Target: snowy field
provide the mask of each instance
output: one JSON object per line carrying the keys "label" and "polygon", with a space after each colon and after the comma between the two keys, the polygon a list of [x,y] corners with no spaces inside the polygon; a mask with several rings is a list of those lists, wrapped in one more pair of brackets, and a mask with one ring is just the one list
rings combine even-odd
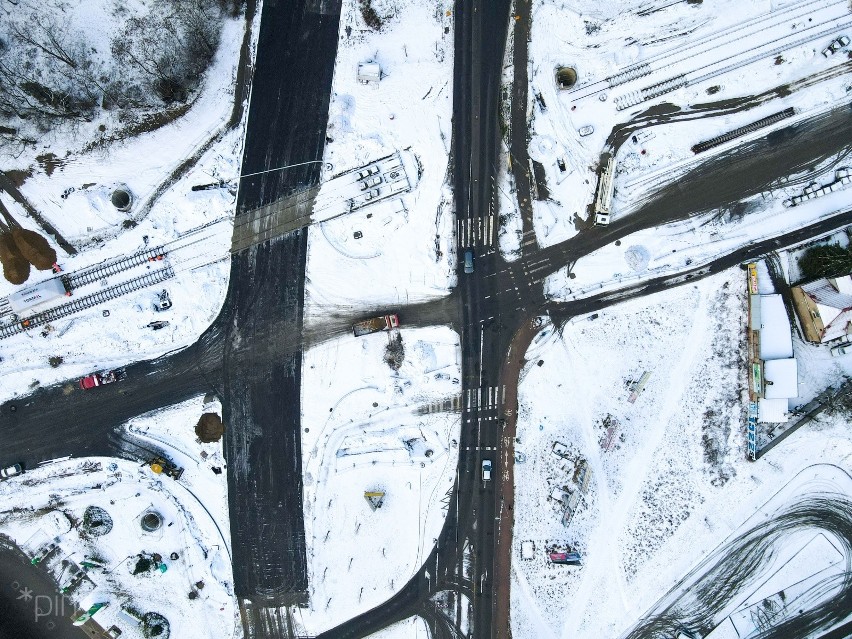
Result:
{"label": "snowy field", "polygon": [[[315,634],[384,602],[405,585],[431,551],[446,516],[446,495],[452,486],[458,455],[459,414],[439,408],[460,393],[460,348],[458,335],[448,327],[409,330],[404,312],[400,314],[400,330],[354,338],[351,333],[308,349],[303,359],[302,435],[305,515],[311,589],[309,609],[297,611],[308,634]],[[415,158],[416,180],[412,192],[362,208],[352,214],[310,227],[305,310],[307,332],[329,312],[360,314],[373,307],[377,315],[395,310],[394,306],[444,296],[456,282],[451,195],[447,179],[452,110],[453,40],[451,2],[373,2],[385,22],[379,34],[366,29],[355,0],[345,0],[343,6],[325,155],[327,178],[400,151]],[[355,79],[359,62],[378,62],[383,73],[379,83],[361,84]],[[426,636],[421,622],[404,622],[378,636],[390,638]],[[397,371],[383,361],[386,345],[399,334],[405,354]],[[385,492],[382,508],[372,509],[364,492]]]}
{"label": "snowy field", "polygon": [[[596,316],[583,316],[568,324],[561,337],[545,328],[530,348],[519,391],[518,448],[527,458],[515,466],[516,492],[513,559],[512,630],[515,637],[614,637],[628,628],[690,568],[746,520],[789,480],[814,463],[836,464],[847,472],[852,468],[852,448],[845,419],[825,417],[805,428],[754,464],[745,460],[745,273],[737,267],[712,278],[607,309]],[[575,468],[584,459],[591,472],[590,485],[567,528],[560,522],[563,506],[554,499],[553,491],[577,491]],[[826,349],[799,344],[796,355],[810,349],[819,381],[836,383],[852,370],[830,359]],[[581,567],[550,565],[545,551],[578,549],[585,558]],[[651,372],[644,391],[633,404],[627,402],[631,385],[645,372]],[[521,543],[533,540],[536,548],[534,560],[521,560]],[[561,458],[552,451],[555,441],[564,445]],[[810,377],[806,368],[799,379]]]}
{"label": "snowy field", "polygon": [[[626,630],[693,566],[775,499],[781,486],[805,490],[807,472],[846,488],[852,453],[846,420],[824,415],[755,463],[745,461],[745,273],[733,269],[711,278],[572,320],[561,333],[546,325],[530,347],[520,381],[511,603],[512,633],[518,639],[615,637]],[[658,187],[693,166],[692,144],[793,105],[797,120],[812,116],[846,95],[846,80],[833,72],[846,54],[826,60],[818,50],[850,22],[845,3],[816,3],[811,20],[791,2],[722,0],[704,4],[534,0],[530,49],[530,156],[544,166],[551,199],[532,203],[539,246],[551,246],[576,235],[595,194],[597,167],[613,127],[653,104],[722,101],[791,84],[790,94],[741,113],[644,127],[652,134],[618,148],[613,218],[628,215]],[[225,23],[219,50],[188,113],[168,125],[132,139],[89,145],[66,133],[14,157],[0,156],[0,169],[30,172],[20,191],[82,252],[59,260],[67,273],[148,247],[166,246],[167,259],[89,284],[79,296],[170,266],[174,279],[0,343],[0,402],[70,378],[179,350],[195,341],[218,314],[227,288],[234,195],[226,188],[191,193],[191,185],[234,179],[239,173],[244,127],[222,134],[231,109],[243,24],[236,18]],[[389,600],[423,563],[441,529],[458,459],[459,414],[446,409],[460,395],[460,337],[448,326],[411,329],[403,312],[399,331],[336,338],[307,349],[302,361],[302,442],[310,604],[295,611],[299,625],[312,636]],[[357,315],[446,296],[456,283],[449,154],[452,124],[453,4],[450,0],[372,0],[385,25],[379,33],[366,28],[356,0],[343,0],[325,156],[324,181],[402,152],[413,176],[412,191],[309,228],[305,313],[306,332],[330,313]],[[0,484],[0,528],[32,554],[58,536],[63,558],[100,560],[76,595],[82,605],[110,599],[95,619],[105,627],[118,622],[120,606],[167,617],[173,637],[241,637],[231,574],[226,472],[220,444],[198,444],[192,428],[203,410],[222,411],[198,398],[136,418],[124,426],[127,439],[164,451],[187,471],[178,481],[153,474],[148,467],[111,459],[63,460]],[[658,231],[639,232],[589,255],[548,278],[546,291],[552,300],[569,300],[702,264],[730,249],[829,216],[849,202],[848,189],[785,210],[781,201],[799,192],[801,176],[790,176],[790,185],[747,202],[758,214],[721,225],[697,219]],[[618,110],[635,91],[748,48],[747,25],[763,32],[761,40],[802,41],[786,51],[713,76],[629,109]],[[789,564],[724,622],[740,628],[764,593],[839,563],[829,537],[816,534],[796,541],[804,549]],[[852,373],[850,361],[793,338],[800,369],[800,403]],[[628,65],[658,59],[706,39],[719,41],[612,90],[590,93]],[[511,176],[502,161],[497,183],[501,210],[512,226],[519,223]],[[89,535],[80,527],[89,506],[101,506],[114,520],[109,534]],[[374,635],[378,639],[428,637],[424,622],[411,618]],[[558,91],[553,68],[573,64],[581,77],[575,92]],[[162,554],[167,571],[132,575],[140,552]],[[127,187],[137,199],[128,216],[108,202],[115,186]],[[162,193],[158,189],[184,159],[201,152],[198,163]],[[553,566],[546,552],[579,550],[582,566]],[[151,508],[163,515],[165,525],[151,534],[140,529],[141,517]],[[380,82],[358,83],[358,64],[379,63]],[[3,203],[26,227],[37,228],[16,203],[0,194]],[[501,234],[501,251],[511,259],[516,237],[509,227]],[[155,313],[155,295],[166,288],[175,306]],[[630,387],[649,372],[644,392],[629,404]],[[76,21],[86,18],[86,2],[70,2]],[[386,361],[389,345],[404,349],[393,367]],[[805,77],[818,78],[817,90],[792,86]],[[523,543],[534,542],[533,558],[521,559]],[[154,319],[171,322],[163,331],[146,328]],[[0,281],[0,298],[16,289]],[[34,271],[28,284],[48,278]],[[566,503],[574,515],[562,523]]]}
{"label": "snowy field", "polygon": [[[399,330],[405,352],[403,365],[395,372],[382,360],[390,334],[378,333],[358,338],[346,336],[308,350],[303,363],[303,434],[304,497],[311,591],[310,609],[301,611],[306,629],[313,635],[386,601],[407,582],[430,552],[442,527],[458,461],[458,413],[438,411],[437,407],[460,392],[459,337],[449,328]],[[382,507],[372,510],[364,492],[384,492]],[[418,414],[434,405],[435,413]]]}
{"label": "snowy field", "polygon": [[[32,557],[52,542],[59,547],[41,563],[63,584],[69,572],[60,560],[72,561],[80,568],[83,561],[93,562],[80,586],[69,594],[83,610],[97,602],[110,603],[93,617],[104,629],[116,624],[127,637],[143,636],[120,611],[124,608],[143,614],[156,611],[169,622],[172,637],[241,637],[231,566],[226,476],[221,444],[201,444],[195,439],[194,426],[203,412],[221,412],[217,403],[204,404],[201,397],[133,419],[123,427],[128,438],[140,446],[165,451],[185,471],[179,481],[152,472],[148,466],[110,458],[71,459],[28,470],[24,475],[0,483],[3,509],[0,513],[0,528]],[[112,525],[89,526],[86,513],[91,506],[105,511]],[[166,570],[149,568],[134,575],[141,554],[147,559],[157,552]],[[150,533],[141,527],[142,517],[153,511],[160,515],[161,524]]]}
{"label": "snowy field", "polygon": [[[533,201],[535,232],[540,246],[550,246],[577,235],[594,199],[601,154],[616,151],[613,220],[632,212],[660,187],[708,157],[773,130],[771,126],[695,157],[690,146],[792,106],[797,114],[779,126],[817,115],[846,98],[846,81],[840,64],[846,57],[842,52],[827,60],[820,51],[850,24],[847,6],[837,2],[809,3],[728,0],[702,4],[630,2],[602,3],[577,0],[558,2],[535,0],[532,6],[529,103],[531,159],[542,164],[546,177],[549,199]],[[677,122],[665,123],[663,117],[645,117],[638,138],[614,149],[610,133],[638,113],[663,103],[672,103]],[[643,89],[682,75],[689,80],[688,85],[628,108],[618,108]],[[759,208],[768,218],[779,214],[780,201],[796,193],[794,188],[774,191]],[[568,65],[577,71],[577,84],[570,90],[559,90],[554,69]],[[789,217],[791,226],[819,217],[821,210],[811,202]],[[733,112],[736,98],[765,94],[754,108]],[[637,69],[634,77],[610,87],[607,80],[632,67]],[[511,228],[500,246],[508,257],[516,246]],[[512,192],[511,178],[503,173],[500,180],[501,191]],[[712,104],[726,113],[697,119]],[[591,125],[593,133],[581,136],[578,130]]]}
{"label": "snowy field", "polygon": [[[366,206],[349,215],[310,228],[309,241],[306,317],[320,317],[327,311],[397,303],[409,303],[445,295],[455,282],[452,204],[447,172],[451,130],[453,49],[452,2],[373,2],[379,14],[389,16],[379,34],[366,28],[355,0],[346,0],[343,7],[324,159],[333,166],[324,179],[406,149],[415,155],[418,173],[414,190],[405,196]],[[382,75],[379,83],[360,84],[357,79],[358,64],[370,61],[380,64]]]}

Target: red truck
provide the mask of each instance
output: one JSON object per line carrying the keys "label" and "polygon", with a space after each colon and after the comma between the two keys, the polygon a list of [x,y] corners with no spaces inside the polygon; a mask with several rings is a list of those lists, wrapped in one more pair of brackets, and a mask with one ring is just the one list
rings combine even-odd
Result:
{"label": "red truck", "polygon": [[381,331],[388,331],[399,326],[399,322],[398,315],[394,314],[390,314],[373,318],[356,323],[353,327],[354,335],[357,337]]}
{"label": "red truck", "polygon": [[577,565],[581,564],[581,557],[579,552],[549,552],[549,558],[552,563],[560,564]]}
{"label": "red truck", "polygon": [[120,369],[101,373],[94,373],[82,378],[79,382],[80,389],[87,390],[118,381],[120,381],[126,378],[126,372]]}

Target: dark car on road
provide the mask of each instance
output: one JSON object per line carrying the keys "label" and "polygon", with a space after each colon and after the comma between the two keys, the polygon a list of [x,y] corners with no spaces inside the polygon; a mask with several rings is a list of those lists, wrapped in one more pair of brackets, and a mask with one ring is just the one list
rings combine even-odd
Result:
{"label": "dark car on road", "polygon": [[474,255],[472,249],[467,249],[464,254],[464,271],[467,275],[474,272]]}

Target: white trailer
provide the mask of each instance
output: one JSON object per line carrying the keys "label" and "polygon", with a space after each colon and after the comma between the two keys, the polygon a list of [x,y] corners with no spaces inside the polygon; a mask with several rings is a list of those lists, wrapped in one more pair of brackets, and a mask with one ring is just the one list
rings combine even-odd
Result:
{"label": "white trailer", "polygon": [[8,298],[9,306],[13,312],[18,313],[28,310],[36,306],[58,298],[63,296],[70,295],[70,291],[63,277],[57,277],[29,287],[11,294]]}
{"label": "white trailer", "polygon": [[613,195],[614,185],[613,179],[614,161],[612,157],[610,157],[601,174],[598,185],[598,192],[594,207],[594,223],[597,225],[607,225],[610,221],[610,208]]}

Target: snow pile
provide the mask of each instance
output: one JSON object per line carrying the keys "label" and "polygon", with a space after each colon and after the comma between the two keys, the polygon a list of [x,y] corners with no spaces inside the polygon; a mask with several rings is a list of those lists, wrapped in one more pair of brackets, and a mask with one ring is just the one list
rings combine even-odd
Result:
{"label": "snow pile", "polygon": [[[399,371],[393,371],[383,360],[390,334],[378,333],[359,338],[345,336],[307,350],[303,364],[302,438],[306,535],[309,554],[310,608],[302,612],[305,628],[313,635],[386,601],[406,583],[429,554],[442,526],[457,463],[458,413],[448,412],[445,402],[458,395],[460,373],[458,336],[447,327],[400,330],[405,356]],[[364,492],[385,493],[378,508],[373,509]]]}

